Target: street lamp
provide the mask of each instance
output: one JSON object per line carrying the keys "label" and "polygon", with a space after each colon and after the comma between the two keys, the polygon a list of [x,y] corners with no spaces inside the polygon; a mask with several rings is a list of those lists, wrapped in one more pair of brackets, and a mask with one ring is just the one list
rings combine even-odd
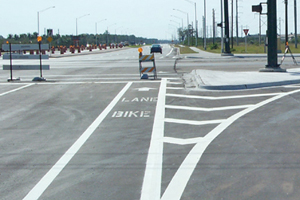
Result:
{"label": "street lamp", "polygon": [[107,42],[106,40],[108,46],[108,41],[109,43],[108,38],[108,33],[109,35],[108,28],[117,24],[116,23],[112,24],[108,26],[107,27]]}
{"label": "street lamp", "polygon": [[39,29],[40,31],[39,24],[39,13],[42,12],[43,12],[52,8],[55,8],[55,6],[51,6],[53,7],[49,7],[43,10],[37,12],[37,16],[38,30],[38,34],[39,36],[40,32]]}
{"label": "street lamp", "polygon": [[190,46],[189,32],[189,18],[188,13],[178,9],[172,9],[178,11],[187,15],[187,21],[188,35],[187,33],[188,41],[188,46]]}
{"label": "street lamp", "polygon": [[103,21],[106,21],[108,19],[103,19],[103,20],[96,22],[95,25],[96,39],[96,45],[98,45],[97,38],[97,24]]}
{"label": "street lamp", "polygon": [[[192,4],[194,4],[195,8],[195,19],[196,33],[195,38],[196,36],[196,45],[197,47],[198,33],[198,25],[197,16],[196,12],[197,14],[196,7],[196,2],[191,1],[189,0],[185,0],[188,2]],[[206,0],[204,0],[204,10],[206,6],[205,3],[206,5]],[[206,40],[205,38],[205,42],[206,44]],[[206,16],[205,19],[206,21]],[[205,12],[206,14],[206,11]]]}
{"label": "street lamp", "polygon": [[182,20],[182,30],[183,28],[183,18],[178,17],[173,15],[170,16],[173,17],[174,17],[178,19]]}
{"label": "street lamp", "polygon": [[76,36],[78,36],[78,21],[77,23],[78,19],[85,17],[85,16],[89,16],[91,14],[87,14],[85,15],[84,15],[80,17],[76,18]]}
{"label": "street lamp", "polygon": [[[172,24],[167,24],[170,26],[176,27],[175,28],[175,36],[174,36],[176,40],[176,32],[177,26],[176,26]],[[172,39],[173,41],[173,36]],[[173,35],[173,34],[172,33],[172,35]]]}

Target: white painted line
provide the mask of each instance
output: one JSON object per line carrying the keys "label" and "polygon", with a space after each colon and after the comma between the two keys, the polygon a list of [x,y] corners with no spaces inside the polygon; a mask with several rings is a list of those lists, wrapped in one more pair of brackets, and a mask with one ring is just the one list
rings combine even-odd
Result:
{"label": "white painted line", "polygon": [[174,144],[183,145],[194,144],[198,143],[203,140],[203,137],[193,138],[183,139],[179,138],[165,137],[164,138],[164,142],[167,143]]}
{"label": "white painted line", "polygon": [[172,94],[167,94],[165,95],[171,97],[188,98],[198,99],[215,100],[232,99],[245,98],[256,97],[273,96],[279,95],[281,93],[270,93],[268,94],[258,94],[246,95],[230,96],[223,96],[219,97],[205,96],[188,95]]}
{"label": "white painted line", "polygon": [[[111,81],[95,82],[97,81],[93,82],[81,82],[76,81],[72,82],[48,82],[34,83],[37,85],[70,85],[75,84],[73,85],[80,84],[122,84],[126,83],[125,84],[129,82],[129,81]],[[159,83],[162,81],[158,80],[154,80],[150,82],[148,81],[130,81],[132,83]]]}
{"label": "white painted line", "polygon": [[38,199],[53,181],[69,162],[78,151],[84,144],[97,128],[102,122],[109,113],[119,101],[132,84],[132,82],[129,82],[119,93],[95,120],[86,130],[69,149],[65,153],[45,175],[35,186],[24,198],[23,200],[33,200]]}
{"label": "white painted line", "polygon": [[173,52],[174,48],[170,49],[172,50],[165,56],[167,57]]}
{"label": "white painted line", "polygon": [[185,88],[179,87],[167,87],[167,89],[172,90],[183,90]]}
{"label": "white painted line", "polygon": [[184,84],[181,82],[167,82],[167,84],[172,84],[177,85]]}
{"label": "white painted line", "polygon": [[164,128],[165,108],[165,104],[166,84],[167,80],[162,78],[161,82],[155,114],[154,120],[151,140],[146,164],[146,168],[143,183],[141,194],[141,200],[160,200],[161,194],[161,181],[162,173],[163,151],[163,146]]}
{"label": "white painted line", "polygon": [[280,94],[276,96],[263,101],[253,106],[243,110],[230,117],[222,123],[216,127],[210,132],[198,143],[197,143],[189,153],[175,174],[165,191],[161,199],[162,200],[180,200],[183,193],[190,178],[201,158],[204,152],[211,142],[223,132],[227,128],[237,120],[243,116],[267,104],[289,95],[300,92],[300,90],[296,90],[289,92]]}
{"label": "white painted line", "polygon": [[165,122],[172,123],[184,124],[191,125],[200,125],[217,124],[221,123],[227,120],[224,119],[212,120],[201,121],[187,120],[181,119],[165,118]]}
{"label": "white painted line", "polygon": [[300,86],[300,85],[290,85],[286,86],[283,87],[287,88],[299,88]]}
{"label": "white painted line", "polygon": [[0,94],[0,98],[2,96],[4,96],[11,93],[18,91],[31,86],[35,84],[36,83],[31,83],[33,84],[28,84],[24,86],[11,90]]}
{"label": "white painted line", "polygon": [[246,105],[234,106],[220,107],[210,108],[196,107],[182,106],[166,105],[165,108],[172,109],[184,110],[199,111],[209,112],[212,111],[218,111],[227,110],[242,109],[247,108],[255,105]]}

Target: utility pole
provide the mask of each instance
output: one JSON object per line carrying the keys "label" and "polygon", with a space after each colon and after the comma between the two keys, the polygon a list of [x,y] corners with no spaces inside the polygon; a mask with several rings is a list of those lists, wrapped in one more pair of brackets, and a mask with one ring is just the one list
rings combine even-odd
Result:
{"label": "utility pole", "polygon": [[221,12],[221,52],[223,55],[224,51],[224,44],[223,29],[223,4],[222,0],[220,0]]}
{"label": "utility pole", "polygon": [[213,14],[212,12],[213,16],[213,44],[215,44],[215,34],[216,36],[215,31],[215,10],[214,9],[212,10]]}
{"label": "utility pole", "polygon": [[297,39],[298,39],[297,34],[297,0],[294,0],[294,14],[295,28],[295,48],[297,48],[297,42],[298,44]]}
{"label": "utility pole", "polygon": [[203,26],[204,30],[204,49],[205,51],[207,47],[206,44],[207,46],[206,41],[207,43],[206,38],[206,0],[204,0],[204,26],[203,24],[204,28]]}
{"label": "utility pole", "polygon": [[233,26],[233,21],[234,15],[233,17],[234,9],[233,11],[234,5],[233,4],[233,0],[231,0],[231,48],[233,48],[233,30],[234,24]]}
{"label": "utility pole", "polygon": [[238,34],[239,36],[238,31],[238,0],[236,0],[236,44],[238,47]]}
{"label": "utility pole", "polygon": [[[229,28],[229,16],[228,7],[229,9],[228,4],[228,0],[224,0],[224,10],[225,26],[225,55],[233,55],[231,54],[230,45]],[[275,1],[276,3],[276,0]]]}
{"label": "utility pole", "polygon": [[281,68],[280,69],[280,65],[278,65],[277,44],[277,0],[268,0],[267,3],[268,12],[267,10],[268,24],[268,50],[268,63],[265,68],[260,70],[260,72],[286,72],[286,70]]}

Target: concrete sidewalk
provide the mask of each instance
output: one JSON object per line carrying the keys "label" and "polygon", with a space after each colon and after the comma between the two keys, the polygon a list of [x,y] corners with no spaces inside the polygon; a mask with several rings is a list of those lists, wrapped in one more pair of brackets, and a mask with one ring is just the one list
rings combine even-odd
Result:
{"label": "concrete sidewalk", "polygon": [[[184,74],[183,79],[185,80],[185,84],[186,88],[204,89],[213,90],[231,90],[246,89],[266,87],[286,85],[293,84],[300,84],[300,68],[294,68],[292,69],[288,69],[287,72],[282,73],[274,72],[260,72],[256,71],[242,72],[229,72],[223,71],[207,70],[195,69],[190,73]],[[267,59],[267,54],[236,54],[233,56],[221,56],[221,54],[217,54],[204,51],[194,47],[189,48],[199,53],[191,54],[187,54],[185,58],[194,58],[198,57],[212,59],[216,59],[227,58],[221,62],[226,62],[226,59],[247,58],[254,58],[254,57]],[[296,54],[295,57],[299,57],[300,54]],[[291,56],[288,53],[287,57]],[[279,54],[278,57],[283,56],[281,55]]]}
{"label": "concrete sidewalk", "polygon": [[246,89],[266,87],[286,85],[293,84],[300,84],[300,68],[295,69],[289,69],[286,73],[268,72],[226,72],[222,71],[202,70],[194,70],[190,73],[183,76],[187,88],[193,88],[213,90],[231,90]]}

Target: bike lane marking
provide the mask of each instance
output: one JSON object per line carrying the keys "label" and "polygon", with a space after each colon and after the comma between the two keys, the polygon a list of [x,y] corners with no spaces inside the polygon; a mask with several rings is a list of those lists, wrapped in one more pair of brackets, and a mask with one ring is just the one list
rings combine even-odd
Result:
{"label": "bike lane marking", "polygon": [[77,140],[64,154],[55,164],[44,176],[34,187],[23,199],[24,200],[29,200],[38,199],[54,180],[65,167],[94,132],[97,128],[111,111],[120,100],[130,87],[132,84],[132,82],[128,82],[126,85],[119,93],[102,112],[86,130]]}

